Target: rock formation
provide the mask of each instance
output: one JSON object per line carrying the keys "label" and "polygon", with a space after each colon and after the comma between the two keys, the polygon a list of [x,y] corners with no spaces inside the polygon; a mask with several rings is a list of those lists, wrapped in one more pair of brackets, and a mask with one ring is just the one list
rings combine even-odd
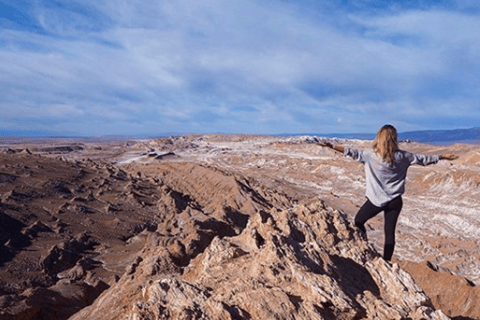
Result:
{"label": "rock formation", "polygon": [[[363,166],[316,146],[317,137],[192,136],[138,141],[76,141],[70,145],[65,141],[52,141],[9,143],[0,155],[0,319],[285,319],[448,319],[445,313],[453,317],[478,317],[474,307],[477,297],[475,271],[480,260],[476,252],[478,227],[473,219],[476,202],[467,198],[478,193],[476,149],[459,145],[452,150],[463,157],[457,163],[442,162],[435,167],[412,168],[407,185],[406,204],[398,226],[398,249],[393,263],[385,262],[376,251],[383,245],[381,217],[368,224],[368,241],[359,235],[350,222],[363,201]],[[408,144],[413,152],[440,153],[447,148]],[[462,295],[441,288],[452,283],[457,278]],[[437,222],[443,214],[449,220],[433,224],[429,213],[435,203]],[[367,141],[336,141],[361,148],[369,146]],[[474,297],[469,300],[448,298],[453,295]],[[460,236],[458,229],[468,224],[467,231]],[[418,261],[428,261],[428,273]],[[29,149],[31,153],[6,151]]]}
{"label": "rock formation", "polygon": [[162,245],[162,236],[159,231],[149,232],[145,239],[145,245],[135,261],[120,280],[92,304],[75,315],[70,319],[291,319],[447,319],[443,312],[434,310],[429,299],[415,283],[412,278],[397,265],[385,262],[350,226],[344,215],[317,201],[307,205],[299,205],[286,210],[273,208],[268,211],[258,211],[249,217],[247,225],[238,235],[222,236],[216,235],[204,250],[183,267],[181,262],[185,254],[184,246],[181,242],[166,246]]}

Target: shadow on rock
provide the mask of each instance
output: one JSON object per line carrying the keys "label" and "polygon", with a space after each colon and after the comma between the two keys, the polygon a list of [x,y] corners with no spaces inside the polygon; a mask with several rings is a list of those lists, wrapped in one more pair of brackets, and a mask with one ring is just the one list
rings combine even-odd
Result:
{"label": "shadow on rock", "polygon": [[335,277],[344,291],[353,297],[366,291],[370,291],[374,296],[379,297],[381,296],[379,287],[378,286],[366,268],[357,263],[351,259],[335,255],[331,257],[333,264],[337,267],[335,272],[339,274]]}
{"label": "shadow on rock", "polygon": [[[49,288],[42,288],[28,289],[20,296],[5,295],[0,297],[0,319],[15,319],[62,320],[67,319],[74,314],[89,305],[93,303],[98,296],[109,287],[105,282],[99,281],[93,285],[85,283],[72,283],[69,281],[61,281],[54,286]],[[8,307],[17,304],[14,308]]]}
{"label": "shadow on rock", "polygon": [[5,263],[11,260],[15,256],[16,252],[30,245],[30,238],[21,232],[25,225],[24,223],[2,212],[0,206],[0,268]]}
{"label": "shadow on rock", "polygon": [[325,272],[323,262],[321,259],[318,259],[314,260],[315,258],[312,257],[305,251],[300,243],[291,238],[289,242],[289,244],[293,247],[295,256],[302,265],[306,267],[312,272],[316,274],[325,274]]}
{"label": "shadow on rock", "polygon": [[168,192],[169,194],[174,200],[175,205],[177,212],[181,212],[185,210],[189,206],[195,209],[199,210],[202,208],[196,203],[194,202],[190,196],[179,192],[169,188]]}
{"label": "shadow on rock", "polygon": [[233,227],[229,224],[222,221],[211,218],[199,223],[198,224],[200,228],[200,229],[213,231],[213,236],[217,235],[221,238],[226,237],[232,237],[237,235],[237,234]]}
{"label": "shadow on rock", "polygon": [[249,216],[240,212],[240,211],[234,209],[230,207],[225,207],[227,208],[224,208],[226,216],[228,221],[232,223],[236,226],[240,228],[242,230],[246,228],[249,218]]}
{"label": "shadow on rock", "polygon": [[228,311],[232,319],[237,320],[243,320],[252,319],[252,317],[248,312],[237,306],[233,306],[222,303],[224,308]]}
{"label": "shadow on rock", "polygon": [[48,254],[41,259],[40,264],[45,272],[46,273],[53,277],[58,273],[74,266],[81,257],[82,253],[97,244],[94,240],[92,240],[88,234],[84,233],[66,241],[62,242],[61,244],[55,245],[48,251]]}

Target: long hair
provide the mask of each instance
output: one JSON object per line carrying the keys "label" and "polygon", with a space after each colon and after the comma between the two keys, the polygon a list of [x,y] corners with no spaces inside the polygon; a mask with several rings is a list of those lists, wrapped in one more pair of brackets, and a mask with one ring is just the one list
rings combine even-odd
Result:
{"label": "long hair", "polygon": [[372,146],[375,153],[385,161],[390,164],[392,164],[394,160],[394,156],[395,152],[399,149],[398,144],[398,135],[396,130],[394,126],[390,125],[384,125],[377,133]]}

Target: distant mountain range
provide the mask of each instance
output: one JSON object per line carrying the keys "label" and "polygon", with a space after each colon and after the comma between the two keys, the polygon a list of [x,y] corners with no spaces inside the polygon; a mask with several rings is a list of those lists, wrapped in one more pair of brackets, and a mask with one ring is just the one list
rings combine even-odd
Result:
{"label": "distant mountain range", "polygon": [[[460,142],[480,144],[480,127],[476,127],[474,128],[466,129],[444,130],[435,130],[415,131],[399,133],[399,140],[409,140],[417,142],[433,144],[450,144]],[[349,139],[371,140],[375,138],[375,134],[359,134],[351,133],[349,134],[324,134],[321,136]]]}
{"label": "distant mountain range", "polygon": [[419,142],[428,143],[445,143],[468,142],[473,143],[480,144],[480,127],[475,127],[468,129],[442,130],[416,131],[401,133],[399,135],[399,139],[406,140],[406,139]]}

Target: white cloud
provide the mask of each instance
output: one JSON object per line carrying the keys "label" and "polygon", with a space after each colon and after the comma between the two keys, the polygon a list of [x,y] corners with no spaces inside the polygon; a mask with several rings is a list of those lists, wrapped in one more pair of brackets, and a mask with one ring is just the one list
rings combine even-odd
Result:
{"label": "white cloud", "polygon": [[82,115],[85,113],[80,109],[75,106],[69,105],[60,104],[58,105],[53,105],[49,106],[47,110],[50,114],[51,115],[57,117],[66,117]]}
{"label": "white cloud", "polygon": [[[2,30],[0,37],[0,71],[6,78],[0,81],[0,112],[9,105],[36,106],[39,118],[51,111],[60,119],[60,106],[82,106],[70,115],[79,121],[69,125],[79,132],[96,130],[86,123],[96,117],[117,123],[101,128],[111,130],[149,130],[180,131],[205,130],[205,122],[210,118],[212,132],[246,131],[251,132],[261,129],[266,133],[314,131],[317,126],[332,131],[376,131],[378,124],[387,119],[396,121],[411,129],[423,129],[426,123],[415,119],[429,117],[452,117],[453,105],[461,116],[469,114],[471,121],[480,120],[477,104],[479,93],[476,84],[480,79],[479,36],[480,16],[438,9],[420,10],[397,10],[376,15],[349,13],[318,3],[312,8],[301,7],[311,4],[279,1],[227,1],[213,0],[143,1],[72,1],[60,8],[38,4],[29,12],[45,30],[42,34],[31,30]],[[240,112],[234,108],[239,105],[250,106],[251,112]],[[461,118],[455,126],[465,126]],[[32,124],[25,121],[25,129]]]}

